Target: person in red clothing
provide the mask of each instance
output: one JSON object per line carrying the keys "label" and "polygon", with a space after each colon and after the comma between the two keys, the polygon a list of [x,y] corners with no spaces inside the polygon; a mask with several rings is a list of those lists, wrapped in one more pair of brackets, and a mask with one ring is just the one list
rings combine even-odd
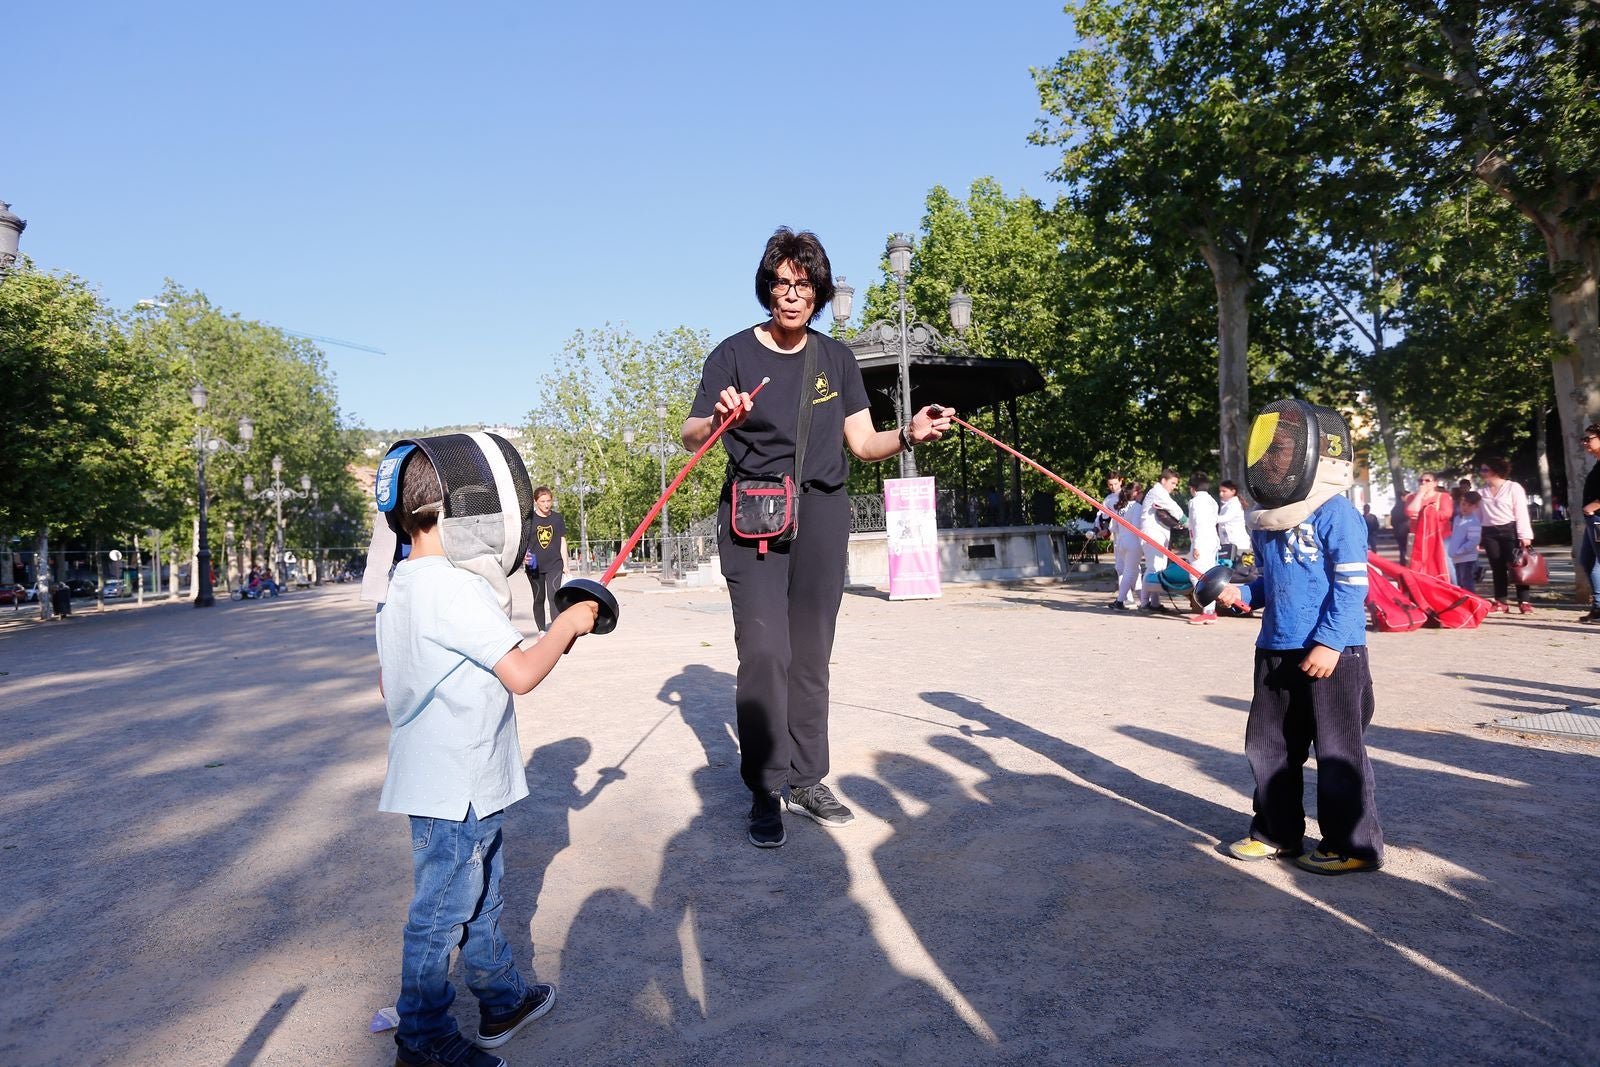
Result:
{"label": "person in red clothing", "polygon": [[1433,474],[1423,474],[1419,480],[1419,488],[1405,497],[1406,513],[1412,528],[1413,542],[1409,566],[1413,569],[1445,581],[1453,580],[1445,545],[1450,532],[1454,508],[1450,494],[1441,488],[1442,482]]}

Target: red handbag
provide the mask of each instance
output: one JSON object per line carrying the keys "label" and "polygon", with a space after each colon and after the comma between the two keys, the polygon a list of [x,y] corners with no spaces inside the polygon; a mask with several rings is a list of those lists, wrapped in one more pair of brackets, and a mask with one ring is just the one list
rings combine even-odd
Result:
{"label": "red handbag", "polygon": [[1549,581],[1547,562],[1543,556],[1531,548],[1521,549],[1512,561],[1510,571],[1514,585],[1547,585]]}

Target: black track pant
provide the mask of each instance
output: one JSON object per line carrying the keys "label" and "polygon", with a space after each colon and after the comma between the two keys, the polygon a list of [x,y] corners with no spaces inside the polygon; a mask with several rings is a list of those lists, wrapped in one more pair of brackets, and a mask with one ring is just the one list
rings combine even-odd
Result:
{"label": "black track pant", "polygon": [[752,792],[777,792],[785,786],[802,787],[817,784],[828,772],[829,662],[845,579],[850,507],[846,494],[806,493],[800,499],[798,536],[792,543],[758,554],[757,545],[734,539],[729,528],[729,502],[723,499],[718,516],[720,564],[731,598],[739,663],[736,686],[736,711],[741,753],[741,776]]}
{"label": "black track pant", "polygon": [[548,629],[546,609],[548,603],[548,621],[553,621],[559,612],[554,600],[554,594],[562,583],[563,571],[528,570],[527,573],[532,591],[534,619],[539,630],[543,631]]}
{"label": "black track pant", "polygon": [[[1506,602],[1510,578],[1510,566],[1517,553],[1519,546],[1515,522],[1506,524],[1482,527],[1482,544],[1492,572],[1494,600]],[[1524,603],[1529,601],[1529,587],[1525,585],[1515,585],[1516,601]]]}
{"label": "black track pant", "polygon": [[1376,808],[1373,772],[1362,737],[1374,714],[1374,700],[1366,646],[1346,647],[1330,677],[1312,680],[1299,669],[1306,652],[1256,650],[1254,692],[1246,730],[1246,753],[1255,777],[1254,812],[1250,837],[1278,848],[1301,849],[1305,829],[1303,766],[1314,742],[1317,756],[1317,816],[1322,832],[1322,849],[1360,858],[1383,860],[1383,839]]}

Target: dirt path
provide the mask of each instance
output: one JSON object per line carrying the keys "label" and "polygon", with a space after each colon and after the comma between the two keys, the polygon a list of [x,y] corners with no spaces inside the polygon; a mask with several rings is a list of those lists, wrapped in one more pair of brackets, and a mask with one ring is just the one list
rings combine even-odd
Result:
{"label": "dirt path", "polygon": [[[518,704],[533,796],[508,812],[508,918],[523,964],[561,987],[556,1011],[501,1051],[514,1064],[1357,1062],[1575,1064],[1600,1062],[1598,747],[1521,737],[1480,725],[1508,713],[1600,703],[1599,636],[1558,608],[1468,631],[1371,636],[1379,710],[1371,736],[1390,863],[1379,876],[1323,880],[1277,864],[1240,865],[1216,851],[1247,828],[1251,780],[1241,753],[1254,623],[1199,627],[1105,610],[1103,585],[952,589],[938,602],[890,603],[876,594],[847,593],[834,660],[833,782],[860,818],[834,832],[791,818],[784,849],[749,848],[731,722],[735,661],[726,598],[624,578],[618,633],[583,641],[544,686]],[[393,1044],[365,1031],[375,1010],[394,1001],[409,876],[404,819],[375,812],[388,728],[377,697],[370,613],[347,586],[270,602],[148,610],[0,630],[0,1064],[388,1064]],[[469,1032],[477,1015],[463,986],[456,1011]]]}

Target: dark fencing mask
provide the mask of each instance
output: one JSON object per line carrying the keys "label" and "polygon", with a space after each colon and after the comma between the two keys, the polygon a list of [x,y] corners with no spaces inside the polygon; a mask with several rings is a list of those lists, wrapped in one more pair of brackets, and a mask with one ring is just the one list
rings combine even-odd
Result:
{"label": "dark fencing mask", "polygon": [[1318,485],[1340,493],[1353,482],[1353,448],[1347,423],[1336,410],[1296,399],[1285,399],[1268,404],[1253,421],[1248,443],[1246,477],[1251,497],[1261,509],[1276,509],[1308,500]]}
{"label": "dark fencing mask", "polygon": [[521,457],[504,438],[484,431],[402,440],[393,444],[379,466],[373,491],[395,544],[384,572],[403,556],[402,547],[411,541],[401,526],[399,508],[403,472],[409,457],[419,450],[431,461],[440,481],[438,528],[447,560],[454,566],[477,573],[489,581],[509,616],[511,601],[508,579],[522,564],[530,542],[533,506],[531,482]]}

